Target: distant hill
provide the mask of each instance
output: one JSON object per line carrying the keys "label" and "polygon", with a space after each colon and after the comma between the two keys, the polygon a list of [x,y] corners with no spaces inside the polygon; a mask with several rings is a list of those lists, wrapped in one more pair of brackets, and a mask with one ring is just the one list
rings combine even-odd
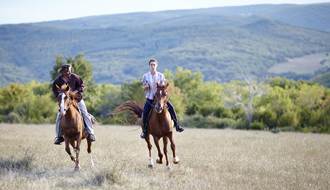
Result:
{"label": "distant hill", "polygon": [[321,85],[327,88],[330,88],[330,72],[327,72],[327,73],[320,75],[319,75],[312,79],[310,80]]}
{"label": "distant hill", "polygon": [[[179,66],[194,72],[202,71],[206,81],[227,82],[241,78],[241,73],[251,73],[259,77],[272,76],[275,75],[266,71],[274,65],[283,62],[287,58],[293,58],[316,53],[330,52],[330,33],[322,31],[313,30],[265,18],[259,15],[294,7],[298,5],[256,5],[254,6],[231,7],[147,13],[136,13],[89,17],[77,19],[41,23],[8,25],[0,25],[0,86],[8,85],[10,81],[24,83],[34,80],[41,82],[50,81],[50,72],[57,54],[74,57],[80,52],[85,53],[85,58],[93,64],[94,77],[97,83],[104,83],[121,84],[125,81],[130,81],[134,78],[138,79],[148,70],[147,63],[150,58],[156,58],[159,62],[158,70],[162,72],[166,69],[174,71]],[[291,77],[297,79],[301,78],[309,79],[315,75],[299,75],[288,73]],[[327,71],[323,69],[316,74],[322,74]],[[212,14],[223,10],[224,14]]]}
{"label": "distant hill", "polygon": [[[319,84],[327,88],[330,88],[330,71],[328,72],[327,72],[323,74],[318,75],[315,77],[311,79],[311,81]],[[328,52],[326,56],[322,61],[321,59],[321,64],[330,66],[330,57]]]}
{"label": "distant hill", "polygon": [[[56,27],[72,29],[86,29],[105,28],[115,26],[157,25],[177,25],[217,23],[217,24],[232,25],[242,24],[241,22],[242,16],[248,16],[251,18],[262,17],[283,22],[289,24],[311,29],[314,29],[324,31],[330,31],[330,3],[321,3],[319,4],[310,4],[304,5],[286,4],[274,5],[270,4],[254,5],[243,6],[223,7],[197,9],[185,10],[174,10],[154,12],[142,12],[122,14],[107,15],[93,16],[74,19],[35,23],[36,25]],[[250,17],[252,14],[255,17]]]}

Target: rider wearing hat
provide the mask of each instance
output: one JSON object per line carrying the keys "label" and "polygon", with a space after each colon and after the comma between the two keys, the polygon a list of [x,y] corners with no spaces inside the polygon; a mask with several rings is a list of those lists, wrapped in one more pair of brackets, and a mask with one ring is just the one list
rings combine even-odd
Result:
{"label": "rider wearing hat", "polygon": [[[94,131],[92,123],[92,117],[87,111],[87,109],[85,103],[83,99],[82,94],[84,90],[84,83],[82,79],[77,75],[73,73],[71,73],[71,65],[69,64],[63,64],[59,70],[58,68],[58,73],[62,73],[62,75],[61,75],[54,80],[52,88],[53,92],[56,97],[56,99],[59,95],[56,85],[60,87],[64,84],[67,83],[70,87],[71,90],[75,93],[80,93],[81,96],[78,98],[74,98],[78,101],[78,106],[82,114],[84,121],[85,122],[88,135],[87,140],[91,142],[95,141]],[[56,136],[54,144],[59,145],[64,141],[62,131],[60,128],[60,123],[62,116],[59,111],[56,120]]]}

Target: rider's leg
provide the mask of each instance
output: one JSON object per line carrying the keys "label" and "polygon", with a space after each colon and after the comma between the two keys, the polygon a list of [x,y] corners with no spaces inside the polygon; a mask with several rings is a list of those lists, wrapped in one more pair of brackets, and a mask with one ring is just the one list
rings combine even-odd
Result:
{"label": "rider's leg", "polygon": [[60,123],[62,116],[60,113],[61,112],[58,112],[56,120],[56,129],[55,127],[56,139],[55,137],[56,141],[55,140],[54,144],[59,145],[64,141],[64,140],[60,126]]}
{"label": "rider's leg", "polygon": [[143,117],[142,119],[143,123],[143,133],[141,134],[141,138],[146,138],[148,134],[147,123],[148,115],[150,111],[152,103],[153,103],[153,100],[147,99],[146,100],[146,101],[144,105],[143,114],[142,113]]}
{"label": "rider's leg", "polygon": [[172,118],[172,119],[174,122],[174,126],[176,127],[176,131],[180,132],[184,131],[184,128],[180,126],[179,122],[177,120],[177,115],[173,106],[169,100],[168,99],[167,105],[169,109],[168,109]]}
{"label": "rider's leg", "polygon": [[86,125],[88,135],[87,140],[92,142],[95,141],[94,131],[93,126],[92,124],[90,115],[89,115],[84,101],[83,98],[80,102],[79,100],[78,106],[83,116],[84,121]]}

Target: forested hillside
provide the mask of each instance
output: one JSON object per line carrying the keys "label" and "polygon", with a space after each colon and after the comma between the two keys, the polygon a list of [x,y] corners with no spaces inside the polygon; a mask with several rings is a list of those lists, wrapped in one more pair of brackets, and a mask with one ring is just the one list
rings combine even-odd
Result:
{"label": "forested hillside", "polygon": [[[206,9],[169,11],[150,13],[136,13],[89,17],[64,21],[58,21],[42,23],[7,25],[0,25],[0,86],[7,86],[12,82],[18,82],[24,84],[33,80],[40,82],[51,81],[49,74],[57,54],[68,57],[83,53],[93,66],[95,82],[99,84],[104,83],[118,84],[140,78],[147,71],[147,63],[150,58],[156,58],[160,64],[158,70],[163,72],[167,69],[174,71],[179,66],[194,72],[202,72],[206,81],[228,82],[232,80],[241,79],[242,73],[249,73],[261,78],[276,76],[266,70],[278,63],[283,62],[288,58],[293,58],[316,53],[330,52],[330,33],[308,29],[264,18],[260,15],[290,8],[301,14],[309,10],[307,6],[313,6],[312,11],[320,10],[320,14],[327,10],[328,4],[317,4],[303,6],[291,5],[263,5],[215,8]],[[300,75],[293,73],[284,73],[279,76],[296,79],[302,78],[307,80],[317,75],[327,72],[329,68],[325,66],[320,70],[311,74]],[[316,14],[308,18],[314,18],[329,19],[326,13],[322,18]]]}
{"label": "forested hillside", "polygon": [[37,25],[74,29],[79,29],[104,28],[114,26],[125,26],[148,25],[181,25],[205,23],[214,23],[226,25],[235,25],[240,23],[242,19],[242,16],[249,16],[262,17],[306,28],[324,31],[330,31],[330,3],[322,3],[320,4],[310,4],[304,5],[286,4],[274,5],[270,4],[252,5],[243,6],[223,7],[183,10],[174,10],[155,12],[145,12],[122,14],[93,16],[67,20],[63,20],[35,23]]}

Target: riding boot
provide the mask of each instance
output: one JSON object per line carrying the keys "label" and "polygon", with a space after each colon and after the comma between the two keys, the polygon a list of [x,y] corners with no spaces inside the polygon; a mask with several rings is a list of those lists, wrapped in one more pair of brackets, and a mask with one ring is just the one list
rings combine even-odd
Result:
{"label": "riding boot", "polygon": [[148,137],[148,132],[147,123],[148,117],[151,107],[153,100],[147,99],[146,100],[143,111],[142,115],[143,131],[140,137],[145,139],[146,138]]}
{"label": "riding boot", "polygon": [[143,131],[140,137],[145,139],[145,137],[146,139],[148,135],[147,122],[146,120],[148,119],[143,116]]}
{"label": "riding boot", "polygon": [[96,141],[94,134],[90,134],[89,136],[88,134],[87,140],[88,142],[92,142]]}
{"label": "riding boot", "polygon": [[145,139],[146,137],[147,139],[148,134],[147,129],[143,129],[143,131],[140,137]]}
{"label": "riding boot", "polygon": [[182,127],[180,123],[176,122],[178,123],[175,125],[177,133],[178,132],[183,132],[184,131],[184,127]]}
{"label": "riding boot", "polygon": [[56,145],[61,145],[62,142],[64,142],[64,138],[62,137],[56,137],[55,139],[57,140],[53,143]]}
{"label": "riding boot", "polygon": [[170,101],[167,102],[167,103],[171,117],[174,123],[175,128],[176,126],[176,131],[179,132],[185,131],[184,130],[184,129],[181,124],[177,121],[177,116],[174,108]]}

